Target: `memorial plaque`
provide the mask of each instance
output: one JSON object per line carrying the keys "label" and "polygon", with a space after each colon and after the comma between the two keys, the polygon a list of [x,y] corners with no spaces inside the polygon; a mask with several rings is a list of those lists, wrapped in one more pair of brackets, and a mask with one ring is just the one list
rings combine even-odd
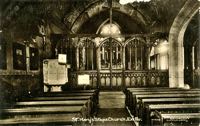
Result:
{"label": "memorial plaque", "polygon": [[58,59],[46,59],[48,60],[44,60],[43,63],[43,69],[44,79],[44,83],[51,85],[62,85],[66,83],[67,81],[68,83],[68,78],[67,65],[60,64],[58,63]]}

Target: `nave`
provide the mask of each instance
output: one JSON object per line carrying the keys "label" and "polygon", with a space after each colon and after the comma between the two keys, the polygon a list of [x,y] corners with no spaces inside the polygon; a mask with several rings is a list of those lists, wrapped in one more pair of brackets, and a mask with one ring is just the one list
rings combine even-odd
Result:
{"label": "nave", "polygon": [[173,126],[171,125],[180,126],[199,126],[200,122],[200,99],[199,101],[200,93],[200,89],[184,89],[161,87],[163,88],[128,88],[123,91],[125,92],[117,91],[111,91],[87,90],[80,90],[68,92],[46,93],[42,96],[19,99],[16,103],[11,106],[1,109],[1,119],[0,124],[3,125],[61,125],[72,125],[76,126],[80,125],[95,126],[145,126]]}
{"label": "nave", "polygon": [[[99,96],[99,108],[97,114],[97,118],[104,119],[105,119],[104,123],[103,121],[97,121],[92,124],[95,126],[135,126],[134,120],[126,109],[125,106],[125,94],[121,91],[100,91]],[[107,119],[107,122],[106,120]]]}

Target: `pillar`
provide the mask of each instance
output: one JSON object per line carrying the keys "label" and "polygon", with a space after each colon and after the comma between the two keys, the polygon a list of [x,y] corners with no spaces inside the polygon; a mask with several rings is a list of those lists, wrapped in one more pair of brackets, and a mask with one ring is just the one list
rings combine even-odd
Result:
{"label": "pillar", "polygon": [[169,87],[175,88],[176,87],[184,87],[184,47],[181,45],[176,44],[178,43],[170,43],[169,46]]}
{"label": "pillar", "polygon": [[101,58],[100,53],[100,47],[96,47],[96,59],[97,67],[96,65],[97,69],[97,88],[99,88],[101,83],[100,84],[101,80],[100,69],[101,69],[100,58]]}

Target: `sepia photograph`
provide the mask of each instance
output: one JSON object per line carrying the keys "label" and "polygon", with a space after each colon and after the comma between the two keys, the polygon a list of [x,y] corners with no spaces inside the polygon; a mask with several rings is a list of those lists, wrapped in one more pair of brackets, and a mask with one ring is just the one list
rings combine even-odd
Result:
{"label": "sepia photograph", "polygon": [[3,126],[200,126],[200,16],[200,0],[0,0],[0,125]]}

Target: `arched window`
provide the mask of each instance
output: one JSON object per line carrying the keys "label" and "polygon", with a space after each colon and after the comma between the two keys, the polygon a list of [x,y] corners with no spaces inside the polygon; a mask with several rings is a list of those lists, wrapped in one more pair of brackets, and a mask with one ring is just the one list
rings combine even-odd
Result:
{"label": "arched window", "polygon": [[100,30],[100,34],[105,35],[116,35],[121,34],[121,33],[120,29],[118,25],[113,23],[112,24],[106,23],[108,24],[103,25]]}
{"label": "arched window", "polygon": [[150,65],[151,69],[163,70],[167,70],[168,68],[168,58],[169,60],[168,53],[168,42],[166,40],[162,39],[157,39],[155,43],[154,44],[154,45],[151,50],[150,57]]}
{"label": "arched window", "polygon": [[142,70],[144,69],[145,55],[145,49],[146,47],[144,43],[138,39],[134,39],[129,42],[127,44],[125,48],[125,60],[126,62],[125,61],[126,70]]}
{"label": "arched window", "polygon": [[[111,35],[116,36],[121,34],[121,29],[119,25],[118,25],[114,20],[112,24],[109,23],[109,19],[106,20],[101,24],[96,33],[98,34],[105,35]],[[125,40],[125,38],[123,37],[114,37],[117,41],[121,42]],[[100,38],[99,42],[100,40],[101,42],[109,37],[104,37],[106,38]]]}
{"label": "arched window", "polygon": [[94,42],[93,42],[90,40],[86,39],[85,41],[80,43],[79,46],[79,69],[82,70],[95,70],[96,68],[96,50]]}

